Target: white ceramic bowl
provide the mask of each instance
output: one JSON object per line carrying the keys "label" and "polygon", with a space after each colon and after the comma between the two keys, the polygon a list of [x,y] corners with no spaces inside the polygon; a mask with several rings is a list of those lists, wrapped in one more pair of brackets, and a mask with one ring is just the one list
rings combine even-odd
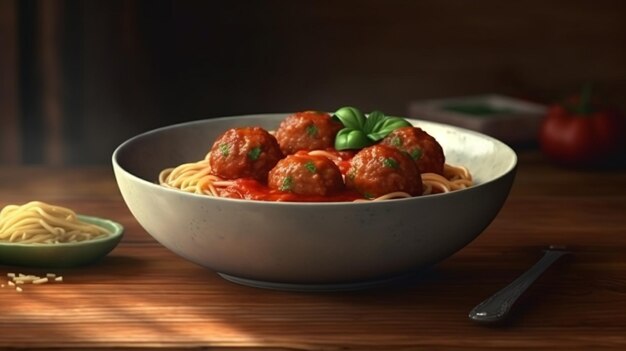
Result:
{"label": "white ceramic bowl", "polygon": [[476,183],[473,187],[452,193],[368,203],[301,203],[267,202],[217,198],[187,193],[159,186],[156,180],[161,169],[202,159],[210,148],[215,138],[229,128],[241,126],[260,126],[270,130],[276,129],[285,114],[270,114],[218,118],[173,125],[141,134],[121,144],[114,152],[112,161],[119,188],[129,209],[145,230],[164,246],[186,259],[216,271],[229,280],[256,286],[284,289],[336,289],[364,287],[418,271],[445,259],[465,246],[478,236],[496,216],[507,197],[515,175],[517,160],[515,152],[502,142],[479,133],[452,126],[417,120],[409,120],[435,137],[443,146],[448,164],[467,166]]}

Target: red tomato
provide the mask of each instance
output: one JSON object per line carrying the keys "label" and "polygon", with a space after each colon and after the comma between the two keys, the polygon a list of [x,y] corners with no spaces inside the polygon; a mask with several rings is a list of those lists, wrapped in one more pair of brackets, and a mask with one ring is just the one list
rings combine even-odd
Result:
{"label": "red tomato", "polygon": [[624,147],[625,127],[624,118],[614,111],[597,109],[588,113],[574,112],[561,105],[553,105],[549,110],[540,128],[539,143],[543,153],[558,163],[573,166],[584,166],[598,164],[605,162],[612,157]]}

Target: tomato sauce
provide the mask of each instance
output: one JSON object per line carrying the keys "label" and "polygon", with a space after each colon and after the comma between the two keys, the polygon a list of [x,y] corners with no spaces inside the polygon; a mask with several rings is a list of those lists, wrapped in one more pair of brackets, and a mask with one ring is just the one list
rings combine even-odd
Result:
{"label": "tomato sauce", "polygon": [[346,190],[326,196],[317,196],[303,195],[271,189],[266,185],[256,180],[249,178],[242,178],[234,180],[232,185],[226,187],[217,191],[220,191],[220,196],[229,198],[253,200],[285,202],[351,202],[358,199],[363,199],[363,196],[354,191]]}
{"label": "tomato sauce", "polygon": [[[356,151],[351,150],[343,151],[339,151],[333,148],[328,148],[324,150],[324,151],[334,156],[335,157],[330,158],[338,167],[341,173],[344,175],[347,173],[351,165],[350,163],[351,159],[356,155]],[[308,151],[299,151],[295,154],[301,153],[308,154]]]}

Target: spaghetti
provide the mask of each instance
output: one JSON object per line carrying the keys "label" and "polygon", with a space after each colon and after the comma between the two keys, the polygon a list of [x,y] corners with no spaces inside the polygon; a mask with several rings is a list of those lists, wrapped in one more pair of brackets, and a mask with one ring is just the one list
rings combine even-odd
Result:
{"label": "spaghetti", "polygon": [[470,187],[473,183],[471,175],[467,168],[460,166],[453,166],[448,164],[444,164],[444,176],[434,173],[424,173],[421,175],[424,188],[423,196],[434,193],[445,193]]}
{"label": "spaghetti", "polygon": [[106,229],[86,222],[80,221],[75,212],[70,209],[37,201],[33,201],[23,205],[8,205],[0,211],[0,243],[5,242],[27,244],[57,244],[81,242],[111,235]]}
{"label": "spaghetti", "polygon": [[187,192],[208,195],[217,197],[221,196],[216,188],[232,185],[233,181],[226,181],[216,176],[211,174],[211,169],[209,161],[210,155],[209,152],[203,160],[196,162],[183,164],[176,167],[166,169],[160,172],[159,177],[159,184],[169,188],[178,189]]}
{"label": "spaghetti", "polygon": [[[159,184],[166,187],[180,190],[191,193],[207,195],[217,197],[222,197],[221,190],[231,186],[236,182],[229,180],[224,180],[212,174],[209,161],[210,153],[208,153],[204,159],[197,162],[183,164],[173,168],[168,168],[161,171],[159,175]],[[425,173],[421,174],[423,186],[423,195],[439,193],[445,193],[470,187],[473,183],[471,175],[467,168],[459,166],[453,166],[448,164],[444,164],[444,176],[434,173]],[[413,197],[405,192],[393,192],[373,199],[359,199],[354,201],[379,201],[391,199]],[[326,156],[334,162],[338,163],[346,161],[339,156],[330,152],[322,150],[316,150],[308,152],[309,155],[315,155]]]}

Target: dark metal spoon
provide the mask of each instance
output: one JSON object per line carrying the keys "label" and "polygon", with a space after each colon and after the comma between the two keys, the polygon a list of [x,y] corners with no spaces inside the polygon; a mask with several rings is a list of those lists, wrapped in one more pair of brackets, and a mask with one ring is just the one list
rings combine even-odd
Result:
{"label": "dark metal spoon", "polygon": [[469,318],[475,321],[488,323],[502,320],[508,313],[515,302],[539,276],[557,260],[564,255],[570,253],[561,246],[550,246],[545,252],[544,256],[534,265],[514,281],[504,288],[479,304],[470,311]]}

